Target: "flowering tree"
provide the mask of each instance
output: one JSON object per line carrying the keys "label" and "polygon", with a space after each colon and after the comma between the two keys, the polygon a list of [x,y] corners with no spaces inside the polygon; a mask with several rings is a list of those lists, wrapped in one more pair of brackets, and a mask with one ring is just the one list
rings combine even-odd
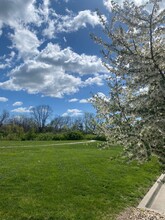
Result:
{"label": "flowering tree", "polygon": [[118,5],[117,3],[111,2],[112,6],[112,18],[109,24],[102,15],[99,15],[101,20],[106,37],[100,38],[94,35],[92,36],[96,43],[100,44],[103,48],[102,52],[103,56],[103,62],[110,74],[107,80],[109,88],[109,97],[105,97],[97,95],[93,97],[92,102],[97,111],[97,116],[102,120],[98,127],[98,133],[104,133],[108,142],[118,142],[124,146],[129,157],[141,159],[149,159],[152,153],[156,154],[159,158],[161,162],[165,164],[165,38],[165,10],[160,10],[158,0],[150,0],[144,5],[138,6],[133,3],[129,3],[128,1],[124,1],[123,6]]}

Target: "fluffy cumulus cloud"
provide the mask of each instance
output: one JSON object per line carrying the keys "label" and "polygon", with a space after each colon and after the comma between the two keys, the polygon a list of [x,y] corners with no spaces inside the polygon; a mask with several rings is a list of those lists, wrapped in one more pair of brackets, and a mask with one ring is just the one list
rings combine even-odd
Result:
{"label": "fluffy cumulus cloud", "polygon": [[[55,9],[53,9],[50,0],[44,0],[40,1],[34,0],[6,0],[4,1],[0,0],[0,35],[2,35],[4,30],[2,27],[10,27],[9,32],[6,36],[11,43],[8,47],[11,51],[0,59],[0,69],[11,68],[7,70],[8,74],[5,78],[8,77],[8,80],[0,82],[0,88],[11,90],[19,91],[23,90],[31,94],[41,93],[43,96],[58,97],[62,97],[66,94],[71,94],[77,92],[80,88],[94,84],[97,85],[103,85],[103,75],[106,71],[102,64],[101,60],[96,56],[76,53],[69,47],[61,49],[57,43],[47,43],[51,38],[55,38],[58,33],[65,32],[74,32],[89,25],[93,27],[100,25],[100,22],[96,12],[93,12],[89,10],[80,11],[75,14],[72,11],[66,10],[66,15],[61,15],[56,13]],[[101,73],[100,76],[96,74]],[[85,74],[85,79],[83,78]]]}
{"label": "fluffy cumulus cloud", "polygon": [[18,101],[14,103],[13,102],[13,106],[19,106],[23,105],[23,102]]}
{"label": "fluffy cumulus cloud", "polygon": [[[75,14],[70,11],[66,11],[69,12],[65,15],[62,15],[56,14],[54,11],[51,15],[51,20],[50,18],[46,28],[42,31],[44,35],[49,37],[50,38],[54,37],[57,33],[66,32],[74,32],[79,30],[79,29],[87,27],[87,25],[94,27],[98,25],[101,25],[99,18],[96,12],[93,12],[89,10],[86,10],[78,12],[78,14]],[[53,20],[52,18],[53,16]]]}
{"label": "fluffy cumulus cloud", "polygon": [[8,100],[8,98],[4,97],[0,97],[0,102],[7,102]]}
{"label": "fluffy cumulus cloud", "polygon": [[58,44],[53,45],[52,43],[49,43],[46,48],[42,51],[41,52],[37,58],[38,61],[44,62],[50,65],[59,66],[60,66],[68,72],[72,72],[78,73],[81,75],[90,74],[100,72],[105,72],[105,67],[103,67],[101,59],[95,56],[91,56],[83,54],[80,55],[74,52],[71,48],[67,47],[67,48],[61,50],[61,49]]}
{"label": "fluffy cumulus cloud", "polygon": [[103,3],[106,8],[111,11],[112,3],[111,5],[111,0],[103,0]]}
{"label": "fluffy cumulus cloud", "polygon": [[2,88],[19,91],[20,90],[24,90],[31,94],[41,93],[46,96],[57,97],[61,97],[65,94],[75,93],[78,89],[78,87],[81,83],[81,79],[65,73],[59,65],[59,67],[55,67],[44,63],[40,63],[35,61],[29,61],[28,63],[24,64],[13,70],[10,76],[9,80],[3,83],[0,83],[0,87]]}
{"label": "fluffy cumulus cloud", "polygon": [[38,49],[37,49],[40,45],[41,44],[37,37],[35,33],[32,32],[25,28],[17,28],[17,30],[15,30],[15,33],[11,35],[11,37],[13,44],[13,48],[15,48],[19,51],[19,55],[20,57],[25,59],[26,58],[31,57],[39,53]]}
{"label": "fluffy cumulus cloud", "polygon": [[19,22],[28,23],[33,22],[38,23],[40,22],[40,18],[39,17],[38,12],[35,6],[35,0],[28,0],[24,1],[20,0],[4,0],[6,1],[1,0],[0,3],[1,7],[0,8],[0,16],[1,26],[4,24],[8,25],[12,27],[17,28]]}
{"label": "fluffy cumulus cloud", "polygon": [[[96,12],[93,12],[89,10],[86,10],[78,12],[78,14],[74,14],[70,10],[67,15],[63,15],[57,14],[53,8],[51,8],[50,0],[44,0],[40,2],[40,6],[38,6],[38,8],[36,3],[39,1],[33,0],[28,0],[24,1],[20,0],[4,0],[6,1],[1,0],[0,3],[1,7],[0,8],[0,27],[1,27],[5,24],[17,29],[18,25],[34,24],[38,26],[45,22],[48,28],[48,30],[50,30],[49,25],[54,28],[54,33],[58,32],[62,32],[64,31],[66,32],[75,31],[82,27],[86,27],[87,23],[88,24],[92,26],[100,25],[99,19]],[[52,23],[48,23],[51,21],[52,19]]]}
{"label": "fluffy cumulus cloud", "polygon": [[59,22],[58,27],[58,31],[62,32],[63,31],[65,32],[76,31],[80,28],[84,27],[88,24],[92,26],[100,25],[99,17],[98,17],[96,12],[92,12],[89,10],[83,10],[85,11],[80,11],[75,17],[74,15],[66,16],[61,17],[61,22]]}
{"label": "fluffy cumulus cloud", "polygon": [[18,113],[30,113],[31,112],[32,106],[28,107],[21,107],[11,110],[11,112]]}
{"label": "fluffy cumulus cloud", "polygon": [[71,32],[76,31],[81,28],[86,26],[88,24],[92,26],[100,25],[99,19],[96,13],[89,10],[81,11],[76,14],[69,12],[64,15],[57,14],[53,8],[51,8],[50,0],[45,0],[41,1],[39,5],[37,5],[38,1],[34,0],[28,0],[24,1],[20,0],[6,0],[4,1],[0,0],[0,35],[2,35],[3,31],[2,27],[8,25],[12,30],[12,34],[9,35],[10,39],[12,42],[12,47],[16,49],[19,53],[21,59],[38,53],[38,48],[42,43],[45,36],[52,38],[56,37],[58,33],[65,32]]}
{"label": "fluffy cumulus cloud", "polygon": [[[33,60],[28,60],[19,66],[13,69],[8,76],[10,78],[4,82],[0,82],[0,88],[19,91],[20,90],[24,90],[31,94],[41,93],[45,96],[56,97],[62,97],[66,94],[71,94],[76,92],[82,87],[92,85],[90,84],[102,85],[103,77],[101,73],[100,76],[96,73],[100,72],[104,73],[106,71],[102,64],[101,60],[95,56],[88,56],[84,54],[80,55],[72,51],[69,47],[62,50],[57,44],[54,45],[50,42],[42,51],[33,58]],[[90,78],[84,81],[82,80],[82,76],[90,74],[91,76]],[[93,74],[93,80],[91,79]]]}
{"label": "fluffy cumulus cloud", "polygon": [[20,0],[7,0],[3,1],[1,0],[0,3],[0,30],[2,35],[3,33],[3,27],[9,27],[11,31],[9,32],[7,36],[9,41],[11,41],[11,45],[9,48],[17,51],[19,55],[18,59],[25,59],[25,57],[30,57],[38,52],[38,45],[39,47],[41,43],[38,38],[37,34],[31,26],[36,27],[40,26],[43,21],[40,10],[36,6],[36,1],[34,0],[28,0],[24,1]]}
{"label": "fluffy cumulus cloud", "polygon": [[68,116],[73,117],[82,116],[83,115],[83,111],[78,109],[69,109],[64,113],[62,115],[63,117]]}
{"label": "fluffy cumulus cloud", "polygon": [[82,104],[86,103],[89,103],[89,100],[87,99],[81,99],[80,98],[79,103],[84,103]]}
{"label": "fluffy cumulus cloud", "polygon": [[107,74],[101,74],[103,75],[97,74],[96,73],[94,77],[90,77],[84,81],[84,85],[87,85],[85,86],[90,85],[91,85],[95,84],[99,86],[100,86],[104,85],[104,81],[107,77]]}

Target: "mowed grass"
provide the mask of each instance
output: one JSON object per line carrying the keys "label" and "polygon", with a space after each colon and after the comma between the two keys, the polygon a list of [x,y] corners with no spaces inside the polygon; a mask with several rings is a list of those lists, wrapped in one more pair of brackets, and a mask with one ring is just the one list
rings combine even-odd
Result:
{"label": "mowed grass", "polygon": [[[3,220],[86,220],[113,220],[117,214],[125,208],[131,206],[136,206],[141,199],[160,173],[160,168],[156,158],[140,166],[135,162],[128,164],[121,158],[120,154],[122,149],[119,147],[114,147],[104,150],[99,150],[96,143],[68,145],[61,142],[0,142],[0,219]],[[51,145],[55,143],[61,145]]]}

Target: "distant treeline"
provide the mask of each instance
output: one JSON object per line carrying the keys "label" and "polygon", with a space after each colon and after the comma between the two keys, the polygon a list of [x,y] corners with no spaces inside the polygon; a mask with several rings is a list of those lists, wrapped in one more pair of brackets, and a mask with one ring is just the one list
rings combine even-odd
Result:
{"label": "distant treeline", "polygon": [[5,110],[0,113],[0,140],[23,140],[21,141],[30,140],[39,140],[43,141],[56,140],[77,140],[86,139],[90,140],[94,139],[99,140],[105,140],[105,137],[95,135],[95,133],[98,122],[96,119],[94,114],[86,112],[81,116],[77,117],[63,116],[57,116],[51,119],[53,110],[47,105],[41,105],[31,109],[30,115],[19,115],[10,117],[9,113]]}

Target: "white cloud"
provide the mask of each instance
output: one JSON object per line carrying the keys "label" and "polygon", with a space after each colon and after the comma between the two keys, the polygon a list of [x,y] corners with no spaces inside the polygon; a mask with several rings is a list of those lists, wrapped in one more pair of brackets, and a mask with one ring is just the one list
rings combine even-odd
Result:
{"label": "white cloud", "polygon": [[83,114],[82,110],[76,109],[68,109],[67,112],[63,113],[62,115],[63,117],[68,116],[73,117],[78,116],[82,116]]}
{"label": "white cloud", "polygon": [[20,0],[4,0],[6,1],[1,0],[0,3],[1,7],[0,8],[0,19],[2,24],[6,24],[11,26],[15,28],[18,26],[18,23],[23,23],[21,22],[25,23],[23,24],[33,22],[38,23],[36,22],[40,23],[40,21],[38,13],[36,8],[35,7],[35,0],[28,0],[24,1]]}
{"label": "white cloud", "polygon": [[[56,37],[57,34],[61,32],[71,32],[76,31],[83,27],[89,25],[93,26],[100,25],[100,22],[96,12],[88,10],[81,11],[75,14],[71,11],[67,11],[65,15],[61,15],[56,13],[54,9],[51,7],[50,0],[44,0],[37,6],[37,0],[28,0],[24,1],[20,0],[7,0],[3,1],[1,0],[0,3],[1,4],[0,11],[0,35],[2,32],[1,28],[5,25],[9,25],[12,30],[12,35],[11,32],[8,36],[12,42],[10,49],[14,49],[18,50],[18,58],[23,60],[32,59],[39,53],[38,49],[44,39],[43,40],[43,36],[38,37],[41,33],[49,38]],[[66,53],[66,55],[59,54],[65,61],[66,68],[68,68],[68,71],[73,70],[74,63],[78,63],[79,68],[74,71],[84,74],[87,70],[96,72],[97,68],[101,61],[96,57],[92,56],[90,57],[83,54],[79,56],[68,48],[65,49],[59,53]],[[3,69],[8,65],[1,62],[0,68]],[[36,27],[41,26],[40,30]],[[64,42],[66,42],[66,38],[64,37]],[[88,66],[83,64],[87,62]],[[88,62],[90,58],[92,62]],[[95,64],[95,71],[94,68],[94,62]],[[46,27],[43,31],[43,29],[46,25]],[[60,59],[60,57],[57,58]]]}
{"label": "white cloud", "polygon": [[89,103],[89,100],[87,99],[82,99],[78,102],[81,103]]}
{"label": "white cloud", "polygon": [[104,85],[105,81],[106,78],[107,80],[108,75],[106,74],[101,74],[97,73],[93,75],[95,76],[94,77],[90,77],[85,80],[84,82],[84,86],[95,85],[93,84],[100,86]]}
{"label": "white cloud", "polygon": [[0,102],[7,102],[8,100],[8,98],[4,97],[0,97]]}
{"label": "white cloud", "polygon": [[15,33],[11,35],[11,38],[13,43],[13,47],[14,47],[19,51],[20,55],[20,57],[25,58],[31,57],[39,53],[38,49],[36,48],[40,46],[40,42],[37,37],[35,33],[32,32],[27,29],[23,28],[24,29],[18,29],[18,27],[15,31]]}
{"label": "white cloud", "polygon": [[84,84],[87,85],[91,85],[95,84],[99,86],[102,86],[104,84],[103,81],[102,77],[98,76],[94,77],[90,77],[86,80],[85,80]]}
{"label": "white cloud", "polygon": [[36,5],[36,0],[28,0],[24,1],[20,0],[0,0],[0,30],[2,33],[2,27],[6,25],[10,27],[12,29],[12,33],[8,34],[9,40],[11,40],[12,46],[10,46],[10,50],[15,48],[18,50],[19,54],[19,58],[25,58],[30,57],[38,52],[37,48],[42,43],[38,40],[37,35],[32,28],[31,24],[33,24],[33,27],[38,27],[43,22],[43,18],[41,17],[41,13],[40,8],[36,8],[35,3]]}
{"label": "white cloud", "polygon": [[14,103],[13,102],[13,106],[19,106],[23,105],[23,102],[18,101]]}
{"label": "white cloud", "polygon": [[96,12],[93,12],[89,10],[79,11],[78,15],[74,16],[67,16],[61,17],[62,20],[63,21],[58,24],[58,31],[61,32],[67,32],[76,31],[81,28],[84,27],[86,27],[87,24],[91,25],[93,27],[97,25],[100,25],[100,21],[98,16]]}
{"label": "white cloud", "polygon": [[98,25],[101,25],[99,18],[96,12],[93,12],[89,10],[79,11],[77,15],[73,14],[70,10],[65,11],[69,14],[65,15],[61,15],[57,14],[53,11],[52,12],[52,17],[53,15],[54,19],[49,19],[49,21],[47,27],[43,30],[43,34],[48,37],[51,38],[55,37],[57,33],[66,32],[74,32],[79,30],[79,29],[87,27],[87,25],[94,27]]}
{"label": "white cloud", "polygon": [[68,72],[73,72],[77,73],[81,75],[90,74],[100,72],[106,72],[106,70],[102,63],[101,59],[96,56],[92,56],[83,54],[80,55],[72,51],[73,50],[69,47],[66,48],[62,50],[60,49],[59,45],[55,44],[49,43],[45,49],[40,53],[37,59],[37,60],[53,65],[62,66],[62,68],[66,70]]}
{"label": "white cloud", "polygon": [[72,98],[74,99],[70,99],[69,102],[77,102],[79,100],[76,98]]}
{"label": "white cloud", "polygon": [[11,72],[11,75],[9,80],[3,83],[0,83],[0,87],[2,87],[5,89],[14,90],[18,91],[21,90],[25,90],[29,93],[32,94],[41,93],[45,96],[57,97],[61,97],[65,94],[70,94],[75,92],[78,91],[78,88],[81,84],[81,79],[77,77],[75,77],[71,75],[65,74],[64,70],[59,66],[54,66],[34,61],[28,61],[27,63],[20,66],[15,69]]}
{"label": "white cloud", "polygon": [[16,55],[14,51],[11,51],[11,53],[4,55],[0,57],[0,61],[1,65],[0,63],[0,69],[5,69],[7,67],[11,67],[11,65],[14,59],[15,59],[15,55]]}
{"label": "white cloud", "polygon": [[111,11],[112,3],[111,5],[111,0],[103,0],[103,3],[106,8],[110,11]]}
{"label": "white cloud", "polygon": [[49,20],[47,27],[47,29],[46,27],[43,31],[43,35],[49,38],[50,39],[55,37],[56,36],[55,33],[56,35],[55,30],[56,32],[55,24],[53,20]]}
{"label": "white cloud", "polygon": [[[51,0],[43,0],[38,7],[36,6],[37,0],[25,0],[27,1],[19,0],[4,0],[6,1],[1,0],[0,3],[1,4],[0,11],[0,30],[3,25],[9,25],[14,31],[22,27],[27,28],[27,25],[32,24],[36,26],[41,26],[42,23],[47,27],[43,31],[43,35],[50,37],[55,37],[57,33],[64,32],[71,32],[76,31],[89,25],[93,27],[97,25],[101,25],[99,18],[96,13],[89,10],[79,11],[77,15],[68,10],[66,15],[61,15],[56,13],[54,9],[51,6]],[[65,0],[66,3],[69,0]]]}
{"label": "white cloud", "polygon": [[7,64],[0,64],[0,69],[3,69],[7,67]]}
{"label": "white cloud", "polygon": [[[62,50],[60,48],[57,44],[54,45],[50,42],[45,49],[44,49],[37,55],[31,60],[26,61],[22,65],[18,66],[14,69],[8,74],[9,80],[4,82],[0,82],[0,88],[19,91],[20,90],[24,90],[31,94],[41,93],[45,96],[56,97],[62,97],[66,94],[71,94],[77,92],[81,87],[88,86],[92,84],[102,85],[102,81],[104,74],[96,75],[96,73],[106,71],[105,67],[103,67],[100,59],[95,56],[90,56],[83,54],[80,55],[74,52],[70,48],[66,48]],[[81,78],[82,75],[89,75],[90,73],[91,77],[84,82]],[[92,78],[93,73],[93,80]]]}
{"label": "white cloud", "polygon": [[89,103],[89,100],[87,99],[82,99],[72,98],[74,99],[70,99],[69,102],[74,102],[85,103]]}
{"label": "white cloud", "polygon": [[31,111],[32,106],[31,106],[27,108],[25,107],[21,107],[11,110],[11,112],[20,113],[30,113]]}
{"label": "white cloud", "polygon": [[[0,8],[0,30],[5,25],[9,25],[12,30],[8,35],[11,45],[10,47],[13,51],[5,57],[4,56],[0,65],[0,69],[3,69],[7,67],[14,68],[7,74],[8,80],[0,83],[0,88],[18,91],[24,90],[31,94],[41,93],[43,96],[58,97],[62,97],[66,94],[72,94],[80,90],[80,88],[94,84],[99,85],[103,85],[103,80],[102,76],[106,71],[105,67],[102,64],[101,59],[96,56],[75,53],[69,46],[62,50],[57,44],[50,43],[43,49],[39,48],[44,40],[39,34],[43,33],[43,27],[48,27],[44,30],[44,34],[49,37],[55,36],[61,32],[69,32],[76,31],[83,27],[89,25],[93,27],[100,24],[100,22],[96,12],[88,10],[81,11],[76,14],[67,10],[67,15],[58,15],[53,8],[51,8],[51,0],[43,0],[37,5],[37,0],[6,0],[4,1],[0,0],[1,7]],[[84,80],[83,75],[88,76],[88,79]],[[66,37],[62,38],[66,43]],[[19,63],[19,65],[14,67],[13,66]],[[102,73],[99,75],[96,73]],[[36,28],[37,26],[41,28]]]}
{"label": "white cloud", "polygon": [[42,7],[43,11],[42,12],[46,19],[47,21],[49,14],[49,10],[50,0],[43,0],[43,6]]}

